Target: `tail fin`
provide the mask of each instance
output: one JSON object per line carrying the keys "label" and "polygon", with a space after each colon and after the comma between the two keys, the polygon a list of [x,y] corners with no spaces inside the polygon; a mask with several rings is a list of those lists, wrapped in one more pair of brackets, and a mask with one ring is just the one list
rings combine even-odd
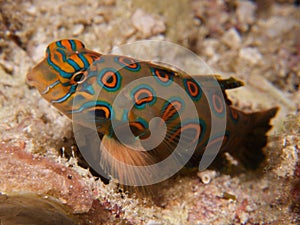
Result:
{"label": "tail fin", "polygon": [[255,169],[259,167],[259,166],[265,158],[265,154],[263,153],[262,149],[267,143],[267,133],[272,127],[270,124],[270,120],[275,116],[279,108],[275,107],[265,111],[256,112],[248,114],[252,128],[249,129],[249,131],[244,138],[243,145],[243,149],[242,149],[231,154],[235,157],[238,158],[247,169]]}

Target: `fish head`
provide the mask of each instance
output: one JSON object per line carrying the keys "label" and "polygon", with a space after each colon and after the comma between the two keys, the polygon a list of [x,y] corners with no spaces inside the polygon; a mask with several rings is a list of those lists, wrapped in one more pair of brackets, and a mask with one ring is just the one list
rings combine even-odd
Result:
{"label": "fish head", "polygon": [[60,110],[64,112],[71,109],[72,105],[71,103],[73,99],[78,85],[84,82],[89,73],[87,71],[92,63],[101,57],[101,54],[87,49],[81,41],[77,40],[64,39],[59,41],[53,42],[49,44],[46,50],[44,59],[34,67],[31,70],[27,75],[27,82],[30,86],[34,86],[44,98]]}

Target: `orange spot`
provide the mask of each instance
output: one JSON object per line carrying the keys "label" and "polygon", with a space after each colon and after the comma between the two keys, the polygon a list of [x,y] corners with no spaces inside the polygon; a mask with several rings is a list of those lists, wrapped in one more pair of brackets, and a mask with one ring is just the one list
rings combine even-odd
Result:
{"label": "orange spot", "polygon": [[[115,87],[117,83],[117,79],[115,73],[111,71],[107,71],[102,77],[101,80],[102,82],[106,87],[113,88]],[[111,82],[108,82],[108,80],[111,80]]]}
{"label": "orange spot", "polygon": [[177,101],[173,101],[175,102],[171,102],[166,108],[162,116],[162,118],[165,122],[166,121],[170,118],[178,111],[181,109],[181,103]]}
{"label": "orange spot", "polygon": [[191,96],[196,97],[197,97],[197,96],[199,93],[199,89],[197,85],[198,84],[196,84],[192,81],[188,80],[190,81],[187,81],[187,84],[188,90],[191,95]]}
{"label": "orange spot", "polygon": [[165,73],[162,75],[160,70],[157,70],[156,68],[155,72],[156,76],[163,82],[168,82],[170,78],[169,74]]}
{"label": "orange spot", "polygon": [[[119,57],[119,62],[125,65],[130,68],[135,69],[138,67],[138,66],[135,61],[135,60],[132,59],[127,57]],[[127,62],[128,60],[129,62],[129,63]]]}
{"label": "orange spot", "polygon": [[198,124],[191,123],[187,124],[182,127],[181,127],[175,131],[173,135],[170,138],[170,140],[173,140],[181,133],[188,129],[192,129],[196,130],[196,134],[197,133],[194,137],[194,139],[190,142],[192,143],[198,141],[199,138],[201,133],[201,126]]}
{"label": "orange spot", "polygon": [[129,123],[130,127],[134,127],[141,131],[145,129],[144,127],[141,123],[137,122],[131,122]]}
{"label": "orange spot", "polygon": [[177,111],[179,111],[181,109],[182,105],[179,101],[173,101],[172,104],[174,106]]}
{"label": "orange spot", "polygon": [[224,109],[222,102],[222,98],[221,100],[220,96],[214,94],[212,97],[213,106],[216,112],[218,113],[222,113]]}
{"label": "orange spot", "polygon": [[96,110],[102,110],[104,112],[105,116],[106,119],[110,119],[110,109],[105,106],[98,105],[96,106],[92,109],[93,111]]}
{"label": "orange spot", "polygon": [[228,136],[224,135],[225,136],[221,136],[214,139],[208,143],[206,147],[209,147],[221,141],[222,141],[222,147],[228,140]]}
{"label": "orange spot", "polygon": [[[153,99],[152,92],[150,90],[146,89],[141,89],[137,91],[134,96],[135,100],[135,103],[139,105],[142,105],[140,104],[151,102]],[[144,97],[140,98],[141,95],[147,95],[147,97]]]}

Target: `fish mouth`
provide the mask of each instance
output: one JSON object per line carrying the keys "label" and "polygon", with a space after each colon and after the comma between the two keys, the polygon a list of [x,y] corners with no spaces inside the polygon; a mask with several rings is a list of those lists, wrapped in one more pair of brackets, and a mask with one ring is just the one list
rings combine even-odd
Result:
{"label": "fish mouth", "polygon": [[29,72],[26,76],[26,82],[25,80],[26,84],[30,87],[32,87],[36,88],[42,95],[45,92],[47,92],[49,88],[47,86],[46,88],[40,83],[42,82],[38,82],[35,78],[34,80],[34,74],[31,72]]}
{"label": "fish mouth", "polygon": [[33,80],[32,73],[33,72],[29,72],[28,74],[27,72],[26,79],[26,83],[31,87],[36,87],[37,86],[37,82],[34,78]]}

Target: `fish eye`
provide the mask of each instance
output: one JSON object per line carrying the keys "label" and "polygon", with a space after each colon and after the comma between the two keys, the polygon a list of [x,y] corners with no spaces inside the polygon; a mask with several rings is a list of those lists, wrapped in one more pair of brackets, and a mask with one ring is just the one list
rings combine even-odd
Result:
{"label": "fish eye", "polygon": [[73,75],[71,79],[71,83],[78,83],[78,84],[82,83],[85,79],[86,78],[85,71],[80,71],[78,72]]}
{"label": "fish eye", "polygon": [[80,82],[81,78],[82,80],[83,75],[84,74],[81,73],[77,74],[74,78],[75,83],[76,82]]}

